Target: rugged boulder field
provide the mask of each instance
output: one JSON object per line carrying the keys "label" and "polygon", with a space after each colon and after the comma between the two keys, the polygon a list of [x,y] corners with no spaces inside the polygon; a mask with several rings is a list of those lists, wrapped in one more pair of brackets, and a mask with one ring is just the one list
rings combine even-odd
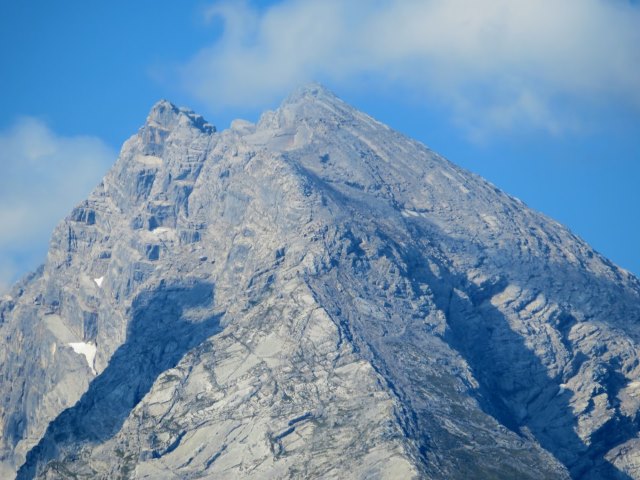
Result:
{"label": "rugged boulder field", "polygon": [[640,281],[610,262],[565,228],[481,179],[353,108],[319,86],[311,85],[294,92],[276,111],[265,112],[257,124],[238,120],[221,133],[197,114],[162,101],[154,106],[144,126],[124,144],[120,157],[98,187],[54,230],[46,263],[0,300],[0,477],[26,479],[376,478],[483,479],[640,479]]}

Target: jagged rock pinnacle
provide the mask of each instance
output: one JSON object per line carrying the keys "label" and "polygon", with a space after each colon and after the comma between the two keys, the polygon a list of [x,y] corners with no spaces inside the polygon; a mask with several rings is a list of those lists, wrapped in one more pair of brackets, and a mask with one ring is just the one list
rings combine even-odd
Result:
{"label": "jagged rock pinnacle", "polygon": [[159,101],[152,107],[147,119],[146,125],[166,129],[170,129],[176,126],[182,121],[186,121],[195,127],[206,133],[212,133],[216,131],[216,127],[209,123],[200,115],[188,109],[179,107],[164,99]]}

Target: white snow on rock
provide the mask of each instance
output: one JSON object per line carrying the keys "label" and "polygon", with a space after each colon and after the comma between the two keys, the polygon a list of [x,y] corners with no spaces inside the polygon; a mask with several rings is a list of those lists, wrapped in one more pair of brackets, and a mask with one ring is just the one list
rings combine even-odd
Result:
{"label": "white snow on rock", "polygon": [[420,214],[417,212],[413,210],[409,210],[405,209],[403,211],[402,209],[401,215],[405,217],[420,217]]}
{"label": "white snow on rock", "polygon": [[101,287],[104,279],[104,276],[102,276],[98,278],[94,278],[94,282],[96,283],[98,287]]}
{"label": "white snow on rock", "polygon": [[79,354],[84,355],[89,366],[94,375],[98,374],[94,368],[94,364],[96,352],[97,349],[95,344],[83,342],[73,342],[68,344],[74,351],[75,353]]}

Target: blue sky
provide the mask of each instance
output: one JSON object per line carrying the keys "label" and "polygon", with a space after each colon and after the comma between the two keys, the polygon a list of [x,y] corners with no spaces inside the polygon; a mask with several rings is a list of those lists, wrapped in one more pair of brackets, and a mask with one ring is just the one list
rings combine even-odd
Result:
{"label": "blue sky", "polygon": [[626,0],[403,0],[349,1],[282,0],[278,2],[137,0],[133,2],[44,1],[14,2],[0,1],[0,290],[44,260],[51,229],[99,180],[113,162],[123,141],[139,128],[152,104],[161,97],[192,108],[222,129],[234,118],[256,119],[262,110],[275,107],[296,85],[313,80],[320,81],[350,103],[435,150],[566,225],[622,267],[640,274],[640,4]]}

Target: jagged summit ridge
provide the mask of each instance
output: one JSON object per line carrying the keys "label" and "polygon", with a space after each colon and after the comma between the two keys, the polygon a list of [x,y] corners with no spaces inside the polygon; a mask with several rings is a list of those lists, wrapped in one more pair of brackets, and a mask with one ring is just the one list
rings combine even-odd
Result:
{"label": "jagged summit ridge", "polygon": [[215,133],[216,127],[205,120],[203,116],[198,114],[187,108],[178,107],[163,98],[155,104],[151,109],[146,121],[146,125],[165,129],[169,129],[182,122],[186,122],[206,133]]}
{"label": "jagged summit ridge", "polygon": [[323,101],[329,103],[333,103],[346,104],[337,96],[331,91],[321,84],[316,82],[312,82],[302,85],[297,88],[282,102],[281,107],[286,105],[304,102],[310,102]]}
{"label": "jagged summit ridge", "polygon": [[[311,84],[294,93],[275,111],[265,113],[256,125],[241,121],[218,133],[195,113],[161,100],[152,110],[146,124],[126,142],[117,162],[94,192],[55,229],[45,266],[0,302],[0,393],[0,475],[21,478],[221,478],[640,478],[635,459],[638,453],[640,287],[637,279],[604,259],[564,227],[347,104],[324,89]],[[92,364],[71,345],[91,346]]]}

